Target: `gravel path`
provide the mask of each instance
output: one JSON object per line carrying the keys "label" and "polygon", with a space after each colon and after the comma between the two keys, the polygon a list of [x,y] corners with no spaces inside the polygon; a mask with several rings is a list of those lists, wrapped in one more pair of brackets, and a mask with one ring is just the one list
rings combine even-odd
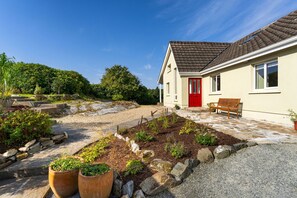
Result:
{"label": "gravel path", "polygon": [[297,144],[275,144],[273,145],[260,145],[242,150],[228,158],[223,159],[210,164],[201,164],[195,169],[193,174],[189,176],[183,184],[172,189],[168,192],[160,194],[155,198],[172,197],[180,198],[213,197],[228,198],[232,197],[251,198],[258,197],[281,198],[290,198],[297,197]]}

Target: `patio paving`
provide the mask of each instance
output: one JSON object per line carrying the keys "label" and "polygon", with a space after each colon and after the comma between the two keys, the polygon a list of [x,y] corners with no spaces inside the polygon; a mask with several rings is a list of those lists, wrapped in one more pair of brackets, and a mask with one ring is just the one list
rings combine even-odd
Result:
{"label": "patio paving", "polygon": [[207,124],[217,130],[233,136],[239,139],[257,142],[259,144],[264,144],[287,143],[297,143],[297,132],[292,128],[269,122],[252,120],[253,119],[241,118],[237,119],[236,116],[229,119],[226,115],[213,113],[209,114],[206,110],[201,109],[193,111],[189,110],[178,110],[177,113],[178,115],[192,120],[197,123]]}

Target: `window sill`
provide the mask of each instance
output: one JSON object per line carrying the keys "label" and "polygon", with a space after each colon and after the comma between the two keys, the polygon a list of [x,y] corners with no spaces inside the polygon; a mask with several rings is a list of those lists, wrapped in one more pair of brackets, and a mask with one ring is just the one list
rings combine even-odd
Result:
{"label": "window sill", "polygon": [[282,92],[278,90],[255,90],[253,91],[248,93],[251,94],[279,94]]}
{"label": "window sill", "polygon": [[221,95],[223,93],[219,92],[213,92],[208,94],[211,96],[212,95]]}

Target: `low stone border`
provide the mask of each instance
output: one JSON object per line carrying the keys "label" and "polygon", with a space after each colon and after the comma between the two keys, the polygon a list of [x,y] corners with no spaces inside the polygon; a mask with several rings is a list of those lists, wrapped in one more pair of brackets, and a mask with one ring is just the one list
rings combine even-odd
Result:
{"label": "low stone border", "polygon": [[47,138],[43,137],[38,140],[38,141],[35,139],[27,143],[22,147],[18,149],[10,149],[5,152],[6,153],[0,154],[0,170],[5,168],[14,163],[15,162],[20,161],[33,155],[33,154],[46,149],[55,145],[55,144],[59,144],[63,142],[64,140],[68,138],[68,136],[67,132],[64,132],[60,134],[55,134],[54,136]]}
{"label": "low stone border", "polygon": [[222,159],[228,157],[232,154],[242,149],[248,147],[255,146],[258,144],[255,142],[244,142],[233,144],[232,146],[226,145],[220,145],[215,148],[213,152],[208,148],[205,148],[198,150],[197,157],[196,159],[186,159],[184,163],[179,162],[174,165],[171,162],[160,159],[153,159],[155,155],[154,151],[150,150],[141,150],[138,144],[134,140],[130,140],[127,136],[126,138],[116,132],[115,134],[113,135],[119,139],[127,142],[132,152],[139,156],[145,164],[149,164],[149,167],[158,172],[153,175],[143,180],[143,181],[140,185],[141,190],[134,191],[134,183],[132,180],[123,185],[123,183],[117,173],[115,174],[112,193],[112,197],[117,197],[128,198],[132,197],[143,198],[147,195],[150,196],[155,195],[169,188],[172,188],[180,184],[193,172],[193,168],[197,167],[201,163],[210,163],[216,160]]}

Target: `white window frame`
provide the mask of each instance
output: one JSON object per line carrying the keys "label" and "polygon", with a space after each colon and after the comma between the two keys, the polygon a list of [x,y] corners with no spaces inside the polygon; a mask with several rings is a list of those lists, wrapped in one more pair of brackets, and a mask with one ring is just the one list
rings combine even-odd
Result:
{"label": "white window frame", "polygon": [[[273,60],[264,62],[256,64],[254,64],[253,69],[254,67],[253,78],[253,91],[256,92],[263,91],[276,90],[278,89],[278,85],[273,87],[267,87],[267,64],[274,62],[277,62],[277,68],[278,66],[278,60],[276,59]],[[256,86],[256,74],[257,70],[256,67],[260,65],[262,65],[263,63],[264,71],[264,88],[261,88],[257,89]],[[278,80],[277,84],[279,84],[279,78],[276,80]],[[279,70],[278,71],[279,73]]]}
{"label": "white window frame", "polygon": [[171,64],[167,65],[168,70],[167,73],[171,72]]}
{"label": "white window frame", "polygon": [[[210,76],[210,79],[211,83],[209,84],[211,84],[210,88],[210,92],[212,93],[216,93],[217,94],[221,93],[221,74],[220,73],[212,76]],[[220,77],[220,89],[218,92],[217,87],[217,79],[219,75]],[[215,83],[216,81],[216,87],[215,85],[216,90],[214,92],[212,88],[213,88],[213,78],[217,78],[216,79]]]}
{"label": "white window frame", "polygon": [[174,89],[175,99],[177,99],[177,96],[176,98],[177,94],[177,68],[174,68]]}
{"label": "white window frame", "polygon": [[170,95],[170,83],[168,81],[166,84],[166,94],[169,95]]}

